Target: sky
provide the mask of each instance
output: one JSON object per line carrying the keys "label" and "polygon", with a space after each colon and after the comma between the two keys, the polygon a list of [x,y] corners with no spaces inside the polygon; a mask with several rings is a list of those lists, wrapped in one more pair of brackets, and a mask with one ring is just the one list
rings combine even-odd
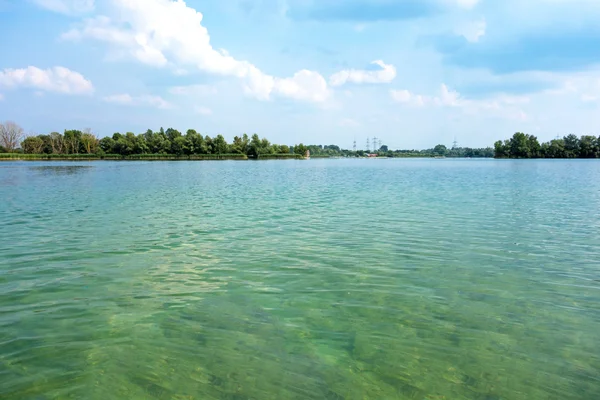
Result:
{"label": "sky", "polygon": [[545,141],[571,133],[599,135],[600,85],[600,1],[592,0],[91,0],[0,0],[0,121],[14,120],[29,134],[89,128],[99,136],[172,127],[184,132],[191,128],[208,135],[222,134],[230,141],[234,135],[257,133],[278,144],[336,144],[346,148],[366,148],[366,139],[376,137],[393,149],[431,148],[437,144],[486,147],[521,130]]}

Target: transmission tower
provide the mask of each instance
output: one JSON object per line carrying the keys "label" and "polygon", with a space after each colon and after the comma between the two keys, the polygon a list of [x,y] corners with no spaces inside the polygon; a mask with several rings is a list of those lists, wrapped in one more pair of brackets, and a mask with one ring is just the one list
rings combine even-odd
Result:
{"label": "transmission tower", "polygon": [[456,139],[456,137],[454,137],[453,146],[452,148],[455,149],[457,148],[458,143]]}
{"label": "transmission tower", "polygon": [[375,148],[377,147],[377,138],[375,137],[373,137],[373,152],[375,152],[379,149]]}
{"label": "transmission tower", "polygon": [[366,147],[367,152],[370,152],[370,140],[371,139],[367,138]]}
{"label": "transmission tower", "polygon": [[356,138],[354,138],[353,145],[353,151],[355,152],[357,151],[357,147]]}
{"label": "transmission tower", "polygon": [[378,146],[379,144],[378,149],[381,149],[382,145],[382,141],[380,138],[378,141]]}

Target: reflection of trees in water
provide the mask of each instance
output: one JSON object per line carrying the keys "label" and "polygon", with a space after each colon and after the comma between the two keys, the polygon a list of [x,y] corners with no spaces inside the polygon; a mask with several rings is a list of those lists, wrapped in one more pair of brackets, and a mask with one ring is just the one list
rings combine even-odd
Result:
{"label": "reflection of trees in water", "polygon": [[76,165],[70,166],[40,166],[32,167],[32,170],[36,171],[43,174],[52,175],[70,175],[84,172],[89,170],[94,167],[90,166]]}

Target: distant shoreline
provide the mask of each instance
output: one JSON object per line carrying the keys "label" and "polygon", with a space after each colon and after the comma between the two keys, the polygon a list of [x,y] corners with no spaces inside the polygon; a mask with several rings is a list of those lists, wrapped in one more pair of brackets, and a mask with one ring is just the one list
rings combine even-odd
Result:
{"label": "distant shoreline", "polygon": [[[254,161],[277,160],[307,160],[302,156],[294,154],[269,154],[252,157],[242,154],[204,155],[181,156],[165,155],[132,155],[128,156],[114,155],[107,155],[81,154],[77,155],[37,154],[9,153],[0,153],[0,162],[21,161]],[[389,157],[388,156],[372,157],[360,157],[326,156],[321,155],[317,156],[312,156],[308,159],[369,159],[373,160],[392,159],[439,159],[441,158],[428,155],[419,156],[413,155]],[[443,157],[440,159],[493,159],[488,157]]]}

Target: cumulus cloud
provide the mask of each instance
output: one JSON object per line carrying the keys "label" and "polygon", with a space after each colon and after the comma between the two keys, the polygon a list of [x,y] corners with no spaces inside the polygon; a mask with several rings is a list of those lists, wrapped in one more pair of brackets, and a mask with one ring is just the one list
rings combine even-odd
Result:
{"label": "cumulus cloud", "polygon": [[302,70],[294,74],[293,78],[276,79],[276,84],[274,90],[278,93],[284,96],[300,100],[308,100],[316,102],[324,102],[330,95],[325,79],[317,72],[306,70]]}
{"label": "cumulus cloud", "polygon": [[396,68],[392,65],[386,64],[381,60],[376,60],[371,63],[371,65],[380,67],[378,69],[372,70],[362,70],[350,69],[337,72],[330,77],[330,84],[333,86],[340,86],[347,83],[354,83],[358,84],[371,83],[390,83],[396,76]]}
{"label": "cumulus cloud", "polygon": [[21,87],[27,87],[49,92],[54,92],[73,95],[91,94],[94,90],[92,83],[79,73],[60,66],[55,67],[44,70],[30,65],[29,67],[21,69],[5,69],[0,72],[0,87],[12,88]]}
{"label": "cumulus cloud", "polygon": [[407,90],[390,90],[390,94],[393,100],[401,103],[417,105],[421,106],[425,104],[423,96],[414,94]]}
{"label": "cumulus cloud", "polygon": [[433,96],[423,95],[413,93],[407,90],[390,90],[390,97],[396,102],[419,107],[427,106],[436,107],[451,107],[459,109],[468,114],[476,114],[484,112],[506,118],[523,120],[526,119],[526,114],[521,110],[517,106],[529,103],[529,98],[524,96],[515,96],[499,95],[489,99],[467,99],[463,97],[456,91],[449,89],[446,84],[442,84],[438,94]]}
{"label": "cumulus cloud", "polygon": [[102,16],[85,20],[82,26],[64,33],[62,37],[69,40],[78,40],[86,38],[107,42],[121,53],[142,63],[155,67],[171,67],[176,71],[189,66],[210,74],[236,77],[242,80],[245,92],[261,100],[269,100],[273,94],[301,100],[321,102],[328,98],[330,93],[323,77],[317,72],[301,70],[289,78],[278,78],[265,73],[248,61],[236,59],[225,51],[213,48],[207,29],[202,25],[203,14],[188,6],[183,0],[112,0],[112,17]]}
{"label": "cumulus cloud", "polygon": [[74,15],[78,14],[87,13],[93,11],[95,7],[95,0],[31,0],[36,4],[41,7],[55,12],[70,15]]}
{"label": "cumulus cloud", "polygon": [[132,96],[128,94],[117,94],[115,95],[107,96],[102,99],[105,101],[111,103],[123,105],[134,106],[147,106],[161,109],[165,109],[172,108],[172,105],[159,96],[148,95],[136,96]]}
{"label": "cumulus cloud", "polygon": [[465,104],[464,100],[460,98],[460,94],[458,92],[451,90],[444,84],[442,84],[438,96],[428,96],[415,94],[407,90],[391,90],[390,93],[392,99],[398,102],[420,106],[431,105],[446,106],[457,107]]}

